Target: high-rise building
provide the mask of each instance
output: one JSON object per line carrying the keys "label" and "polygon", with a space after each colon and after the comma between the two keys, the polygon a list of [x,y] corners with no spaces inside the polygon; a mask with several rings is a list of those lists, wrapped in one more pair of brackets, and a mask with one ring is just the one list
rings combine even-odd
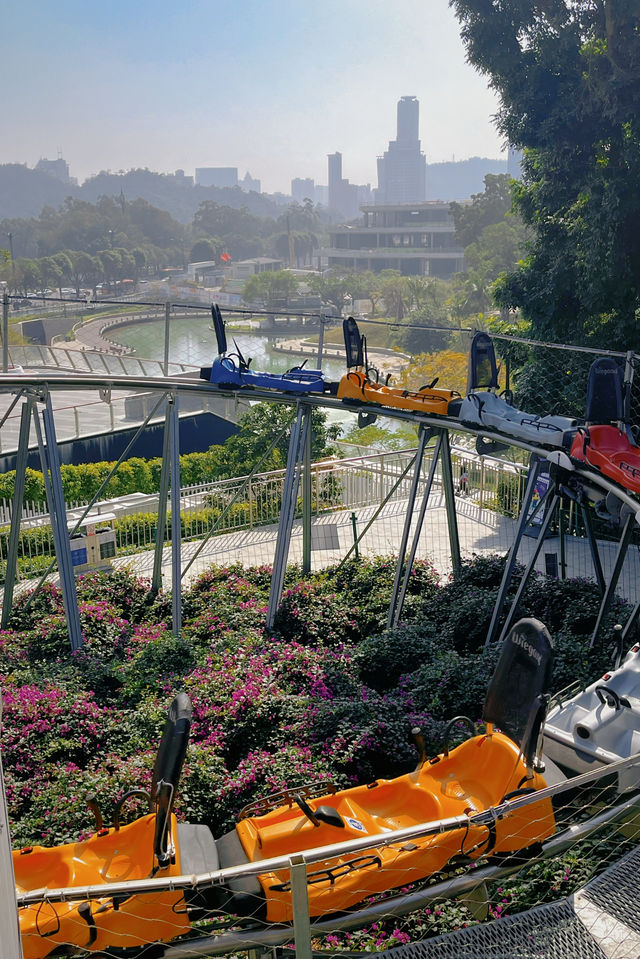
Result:
{"label": "high-rise building", "polygon": [[397,103],[397,140],[390,141],[388,149],[383,156],[377,159],[378,177],[378,187],[375,193],[376,204],[393,204],[422,202],[426,195],[426,157],[421,151],[419,135],[419,101],[414,96],[403,96]]}
{"label": "high-rise building", "polygon": [[297,203],[302,204],[307,197],[315,203],[315,184],[313,179],[309,178],[293,178],[291,181],[291,193],[292,197]]}
{"label": "high-rise building", "polygon": [[236,167],[195,168],[195,179],[196,185],[207,187],[213,186],[221,188],[238,186],[238,171]]}
{"label": "high-rise building", "polygon": [[56,160],[52,160],[41,158],[35,166],[35,170],[46,173],[51,176],[63,182],[67,183],[71,182],[68,163],[59,156]]}
{"label": "high-rise building", "polygon": [[370,198],[370,185],[359,186],[342,177],[342,154],[337,152],[328,156],[328,203],[329,209],[338,212],[346,219],[354,219],[358,217],[361,204]]}

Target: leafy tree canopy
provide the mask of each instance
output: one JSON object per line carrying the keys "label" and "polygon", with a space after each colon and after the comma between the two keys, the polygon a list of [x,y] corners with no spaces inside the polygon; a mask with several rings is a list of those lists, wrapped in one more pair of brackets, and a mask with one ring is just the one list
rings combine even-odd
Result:
{"label": "leafy tree canopy", "polygon": [[280,303],[285,302],[298,290],[299,282],[291,271],[283,270],[265,271],[252,275],[246,282],[243,289],[243,297],[246,303],[258,303],[268,308],[276,308]]}
{"label": "leafy tree canopy", "polygon": [[587,341],[625,350],[634,341],[640,297],[640,234],[636,228],[640,217],[640,7],[636,0],[450,0],[461,25],[469,62],[486,75],[501,99],[497,126],[511,144],[524,150],[522,183],[515,188],[515,208],[534,232],[529,258],[496,285],[495,295],[501,307],[520,308],[537,336],[573,342]]}
{"label": "leafy tree canopy", "polygon": [[483,193],[473,194],[470,203],[463,204],[455,202],[450,205],[454,221],[456,233],[456,240],[463,248],[478,241],[484,228],[502,221],[511,208],[512,204],[512,178],[507,174],[487,174],[484,178],[485,189]]}

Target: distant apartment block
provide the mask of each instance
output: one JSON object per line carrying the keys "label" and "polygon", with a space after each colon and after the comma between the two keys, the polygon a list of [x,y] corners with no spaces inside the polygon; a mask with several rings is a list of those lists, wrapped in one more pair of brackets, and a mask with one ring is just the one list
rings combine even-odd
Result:
{"label": "distant apartment block", "polygon": [[237,167],[204,167],[195,169],[195,181],[196,185],[207,187],[228,188],[239,187],[246,192],[254,191],[261,192],[261,181],[252,177],[248,171],[243,178],[239,179]]}
{"label": "distant apartment block", "polygon": [[337,227],[330,231],[330,245],[320,250],[321,266],[328,268],[345,268],[360,271],[370,270],[377,272],[387,269],[399,270],[403,275],[433,276],[447,279],[464,268],[464,251],[456,244],[454,223],[450,211],[449,203],[438,201],[426,201],[421,203],[407,204],[370,205],[363,207],[363,224]]}
{"label": "distant apartment block", "polygon": [[35,166],[35,170],[45,173],[65,183],[77,182],[71,178],[69,174],[69,164],[62,158],[52,160],[41,158]]}
{"label": "distant apartment block", "polygon": [[315,204],[315,181],[311,178],[295,178],[291,180],[291,195],[294,201],[302,205],[305,199],[309,197]]}
{"label": "distant apartment block", "polygon": [[347,220],[357,219],[362,204],[371,201],[371,190],[369,185],[361,186],[352,183],[342,177],[342,154],[338,152],[328,155],[328,208],[339,213]]}
{"label": "distant apartment block", "polygon": [[195,179],[196,185],[207,187],[216,187],[220,188],[233,187],[238,186],[238,171],[236,167],[206,167],[195,169]]}
{"label": "distant apartment block", "polygon": [[172,174],[170,174],[177,182],[183,185],[192,187],[194,184],[194,177],[192,176],[186,175],[183,169],[178,169]]}
{"label": "distant apartment block", "polygon": [[419,135],[419,101],[414,96],[403,96],[397,103],[397,139],[389,142],[388,149],[377,161],[378,179],[378,187],[375,193],[375,202],[380,205],[423,202],[426,196],[426,157],[421,151]]}

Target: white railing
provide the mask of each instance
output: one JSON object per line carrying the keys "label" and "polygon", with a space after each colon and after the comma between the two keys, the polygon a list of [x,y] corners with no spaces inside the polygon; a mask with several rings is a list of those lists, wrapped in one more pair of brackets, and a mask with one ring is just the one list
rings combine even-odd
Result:
{"label": "white railing", "polygon": [[[211,534],[220,534],[275,524],[279,520],[286,470],[277,470],[259,474],[184,487],[181,491],[180,502],[184,540],[196,540]],[[401,503],[409,498],[413,477],[412,461],[416,450],[403,450],[321,461],[312,465],[312,514],[318,515],[380,506],[389,496],[390,503]],[[510,463],[479,457],[465,450],[453,449],[452,454],[454,477],[467,476],[466,496],[482,509],[496,509],[514,516],[518,514],[523,483],[519,476],[526,469]],[[90,515],[115,514],[116,549],[120,553],[154,548],[157,536],[158,494],[134,493],[95,503]],[[19,563],[23,576],[39,570],[46,561],[54,558],[54,544],[48,511],[45,504],[29,503],[22,511]],[[6,559],[12,503],[0,499],[0,563]],[[67,503],[67,522],[73,524],[82,518],[88,503]],[[431,461],[431,450],[426,451],[418,492],[422,496]],[[438,464],[434,482],[434,493],[440,493],[442,480]],[[162,541],[169,541],[171,533],[168,520]],[[439,505],[441,497],[433,497],[433,505]],[[503,491],[498,501],[499,486]]]}

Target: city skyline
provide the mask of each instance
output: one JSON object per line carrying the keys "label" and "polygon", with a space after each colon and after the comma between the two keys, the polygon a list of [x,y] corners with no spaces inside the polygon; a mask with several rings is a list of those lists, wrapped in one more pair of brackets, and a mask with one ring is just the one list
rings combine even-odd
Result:
{"label": "city skyline", "polygon": [[104,169],[114,172],[141,167],[169,174],[179,168],[192,175],[196,167],[235,167],[261,180],[263,191],[289,193],[292,177],[311,178],[318,184],[326,183],[327,154],[341,152],[346,176],[353,183],[377,184],[376,163],[394,134],[397,100],[414,95],[420,102],[420,136],[428,164],[472,157],[504,158],[503,143],[491,120],[499,105],[484,80],[467,65],[457,23],[445,0],[398,0],[391,15],[382,0],[327,1],[321,9],[309,9],[293,0],[280,0],[269,6],[250,0],[232,9],[217,0],[189,0],[180,7],[141,0],[130,6],[119,0],[100,10],[74,0],[63,0],[54,8],[40,0],[27,0],[7,11],[5,87],[8,91],[0,163],[20,162],[33,168],[39,159],[63,156],[80,182]]}

